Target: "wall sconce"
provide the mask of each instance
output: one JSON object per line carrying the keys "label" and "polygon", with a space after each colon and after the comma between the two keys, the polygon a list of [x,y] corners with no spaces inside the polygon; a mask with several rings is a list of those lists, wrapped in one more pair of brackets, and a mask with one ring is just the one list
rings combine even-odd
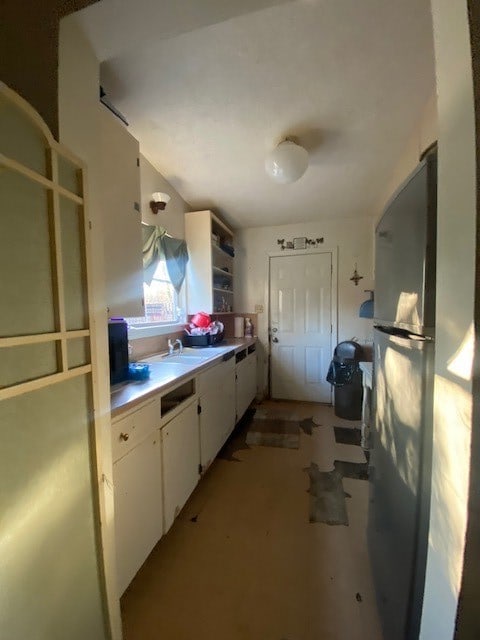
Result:
{"label": "wall sconce", "polygon": [[351,278],[349,279],[355,283],[355,286],[358,286],[358,282],[362,279],[363,279],[363,276],[359,275],[358,271],[357,270],[357,265],[355,262],[355,266],[353,274]]}
{"label": "wall sconce", "polygon": [[160,192],[156,192],[152,194],[152,199],[150,202],[150,208],[154,214],[158,214],[159,211],[163,211],[166,207],[171,198],[168,194]]}

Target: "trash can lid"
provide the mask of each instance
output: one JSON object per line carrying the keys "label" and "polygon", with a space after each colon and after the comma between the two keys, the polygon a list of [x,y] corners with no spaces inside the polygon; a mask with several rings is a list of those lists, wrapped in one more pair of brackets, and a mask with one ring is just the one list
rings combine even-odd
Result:
{"label": "trash can lid", "polygon": [[361,361],[363,353],[363,349],[361,345],[354,341],[344,341],[337,344],[334,351],[334,355],[340,358],[350,359],[357,361]]}

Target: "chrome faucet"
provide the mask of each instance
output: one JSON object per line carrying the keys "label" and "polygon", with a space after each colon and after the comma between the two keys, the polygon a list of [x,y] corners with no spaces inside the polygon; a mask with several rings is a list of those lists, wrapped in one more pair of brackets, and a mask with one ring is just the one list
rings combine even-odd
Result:
{"label": "chrome faucet", "polygon": [[169,338],[167,343],[168,347],[168,355],[171,356],[174,354],[175,349],[175,345],[178,343],[179,347],[178,350],[180,354],[183,352],[183,344],[181,340],[177,339],[176,339],[173,344],[170,338]]}

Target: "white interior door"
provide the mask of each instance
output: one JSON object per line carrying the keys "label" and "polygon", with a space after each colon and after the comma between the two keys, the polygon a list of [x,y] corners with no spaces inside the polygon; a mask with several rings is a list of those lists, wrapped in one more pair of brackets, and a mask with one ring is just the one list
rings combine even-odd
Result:
{"label": "white interior door", "polygon": [[332,352],[332,252],[297,255],[291,254],[270,258],[270,320],[271,342],[271,394],[273,398],[331,403],[331,385],[325,381]]}

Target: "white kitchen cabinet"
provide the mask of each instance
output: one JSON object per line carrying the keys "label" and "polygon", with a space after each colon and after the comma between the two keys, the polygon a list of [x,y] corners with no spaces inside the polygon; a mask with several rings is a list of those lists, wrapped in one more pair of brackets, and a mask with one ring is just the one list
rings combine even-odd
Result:
{"label": "white kitchen cabinet", "polygon": [[[238,361],[236,365],[236,409],[237,421],[241,419],[248,407],[254,399],[256,395],[256,355],[255,351],[248,353],[246,349],[245,352],[240,352],[237,356]],[[243,353],[245,356],[242,360]]]}
{"label": "white kitchen cabinet", "polygon": [[198,483],[201,472],[207,469],[234,428],[236,417],[240,418],[256,394],[256,355],[252,345],[242,351],[237,364],[233,351],[225,355],[227,359],[211,366],[167,391],[161,392],[143,403],[127,410],[112,420],[112,444],[118,586],[120,595],[125,590],[161,536],[168,531]]}
{"label": "white kitchen cabinet", "polygon": [[101,151],[101,162],[100,187],[102,191],[102,214],[104,237],[104,259],[106,283],[106,298],[109,316],[135,317],[144,315],[143,294],[142,234],[141,226],[140,193],[139,143],[116,117],[104,107],[100,105]]}
{"label": "white kitchen cabinet", "polygon": [[125,455],[131,449],[144,439],[153,431],[160,426],[160,400],[156,398],[127,411],[120,417],[114,418],[111,429],[112,441],[112,456],[114,462]]}
{"label": "white kitchen cabinet", "polygon": [[187,313],[192,314],[202,310],[211,313],[233,312],[233,306],[234,272],[233,274],[234,258],[221,248],[221,245],[228,245],[233,247],[233,232],[217,217],[210,210],[185,213],[185,236],[189,253],[189,261],[187,265]]}
{"label": "white kitchen cabinet", "polygon": [[199,418],[200,434],[200,456],[202,474],[208,468],[213,461],[233,429],[235,424],[235,358],[233,357],[213,367],[199,376],[199,405],[201,409]]}
{"label": "white kitchen cabinet", "polygon": [[117,574],[119,594],[123,593],[161,536],[163,527],[161,458],[160,445],[160,433],[158,428],[125,455],[114,463],[113,469],[115,518]]}
{"label": "white kitchen cabinet", "polygon": [[200,463],[197,397],[187,402],[185,408],[161,428],[162,444],[162,455],[164,502],[164,534],[168,531],[197,484],[199,479],[199,467]]}

